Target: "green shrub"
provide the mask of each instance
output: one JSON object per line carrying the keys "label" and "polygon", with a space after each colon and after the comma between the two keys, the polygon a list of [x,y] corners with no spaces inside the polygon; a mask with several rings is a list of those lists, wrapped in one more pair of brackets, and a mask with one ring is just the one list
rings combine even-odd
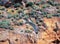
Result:
{"label": "green shrub", "polygon": [[6,20],[4,20],[0,22],[0,28],[9,28],[10,24],[10,22]]}
{"label": "green shrub", "polygon": [[9,13],[7,17],[8,19],[12,18],[12,15],[10,14]]}
{"label": "green shrub", "polygon": [[39,6],[41,3],[42,2],[39,2],[35,4]]}
{"label": "green shrub", "polygon": [[9,28],[10,30],[14,30],[14,29],[11,25]]}
{"label": "green shrub", "polygon": [[15,9],[16,7],[20,7],[22,5],[18,3],[17,3],[15,4],[14,5]]}
{"label": "green shrub", "polygon": [[47,18],[51,18],[52,16],[52,14],[47,14]]}
{"label": "green shrub", "polygon": [[42,8],[50,7],[50,5],[48,4],[44,4]]}
{"label": "green shrub", "polygon": [[23,30],[19,31],[22,32],[23,32]]}
{"label": "green shrub", "polygon": [[0,8],[0,10],[5,10],[5,8]]}
{"label": "green shrub", "polygon": [[58,10],[57,13],[60,13],[60,10]]}
{"label": "green shrub", "polygon": [[32,33],[32,31],[30,30],[25,30],[25,33]]}
{"label": "green shrub", "polygon": [[17,14],[15,15],[11,16],[15,19],[20,16]]}
{"label": "green shrub", "polygon": [[28,2],[26,5],[26,7],[30,6],[31,7],[35,4],[32,2]]}
{"label": "green shrub", "polygon": [[54,2],[50,0],[48,1],[47,2],[47,3],[53,6],[54,6]]}
{"label": "green shrub", "polygon": [[4,15],[0,15],[0,18],[4,17],[2,16]]}
{"label": "green shrub", "polygon": [[23,25],[23,23],[21,22],[18,24]]}
{"label": "green shrub", "polygon": [[52,16],[56,17],[60,17],[60,14],[55,14]]}

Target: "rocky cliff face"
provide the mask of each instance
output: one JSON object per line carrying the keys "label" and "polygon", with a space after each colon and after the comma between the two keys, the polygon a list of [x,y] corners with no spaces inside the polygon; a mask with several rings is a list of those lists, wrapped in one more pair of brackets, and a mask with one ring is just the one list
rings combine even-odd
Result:
{"label": "rocky cliff face", "polygon": [[[60,40],[59,36],[60,37],[60,35],[59,35],[60,33],[59,32],[60,32],[59,30],[60,30],[59,26],[60,27],[60,25],[59,25],[60,23],[59,22],[60,22],[60,18],[51,18],[51,19],[44,18],[44,22],[47,25],[47,28],[45,29],[45,31],[41,31],[41,32],[39,31],[39,33],[36,35],[36,34],[32,33],[31,34],[18,34],[18,33],[16,33],[12,30],[12,31],[6,31],[6,30],[0,31],[0,44],[40,44],[41,43],[41,44],[45,44],[46,43],[46,44],[55,44],[55,43],[53,43],[53,41],[57,40],[57,39]],[[56,23],[59,23],[59,24],[56,24]],[[56,25],[58,26],[56,27]],[[2,30],[1,28],[0,30]],[[7,34],[7,33],[9,33]],[[3,34],[1,35],[1,34]],[[55,19],[55,20],[54,20]],[[58,27],[58,28],[57,27]],[[57,28],[57,29],[56,29]],[[43,30],[43,29],[42,30]],[[6,34],[5,34],[6,33]],[[4,36],[5,35],[5,36]]]}

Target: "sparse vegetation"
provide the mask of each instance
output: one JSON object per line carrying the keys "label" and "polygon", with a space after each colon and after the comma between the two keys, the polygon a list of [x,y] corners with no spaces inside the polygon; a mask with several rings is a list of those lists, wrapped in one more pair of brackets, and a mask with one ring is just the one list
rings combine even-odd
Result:
{"label": "sparse vegetation", "polygon": [[[8,2],[5,2],[5,0],[3,0],[4,3],[1,2],[1,0],[0,0],[0,34],[1,34],[1,36],[3,36],[1,33],[3,33],[4,34],[4,37],[2,37],[4,39],[2,40],[3,42],[2,43],[5,44],[6,41],[8,42],[8,44],[10,44],[11,41],[11,44],[15,44],[16,43],[16,44],[51,44],[51,39],[53,41],[53,38],[55,40],[60,38],[56,36],[60,35],[60,30],[59,29],[60,29],[60,3],[58,3],[57,1],[54,0],[39,0],[37,1],[37,0],[35,0],[33,1],[33,0],[20,0],[18,1],[18,0],[13,0],[11,1],[11,0],[8,1]],[[57,23],[56,25],[55,24],[56,22],[59,22],[59,23]],[[6,36],[7,34],[6,33],[8,32],[8,36]],[[7,39],[6,40],[4,40],[7,37]],[[59,43],[55,43],[55,44],[59,44]],[[56,30],[57,30],[57,33],[56,33]],[[2,38],[0,37],[0,39]],[[57,27],[57,29],[56,28]],[[6,31],[8,31],[6,32]],[[17,37],[19,37],[17,38]],[[50,38],[50,37],[52,37]],[[0,41],[1,42],[1,40]],[[15,41],[17,41],[15,42]],[[19,42],[17,43],[17,42]],[[2,44],[0,43],[0,44]],[[7,0],[6,0],[7,1]],[[12,1],[13,1],[13,2]],[[50,31],[51,30],[51,31]],[[59,34],[58,34],[59,33]],[[6,37],[5,36],[6,36]],[[41,37],[42,37],[42,38]],[[4,40],[4,41],[3,40]],[[46,40],[46,41],[45,41]],[[59,41],[60,42],[60,41]],[[42,43],[41,42],[42,42]],[[46,43],[45,43],[46,42]],[[48,42],[48,43],[47,42]],[[50,42],[50,43],[49,42]],[[53,44],[53,43],[52,43]]]}

